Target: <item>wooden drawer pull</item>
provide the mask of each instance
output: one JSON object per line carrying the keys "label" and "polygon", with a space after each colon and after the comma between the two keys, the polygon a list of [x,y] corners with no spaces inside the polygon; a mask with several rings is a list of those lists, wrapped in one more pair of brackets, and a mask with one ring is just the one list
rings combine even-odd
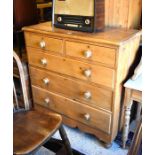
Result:
{"label": "wooden drawer pull", "polygon": [[91,120],[90,119],[90,114],[86,113],[84,116],[84,119],[87,121]]}
{"label": "wooden drawer pull", "polygon": [[90,69],[86,69],[85,71],[84,69],[84,74],[86,77],[90,77],[92,72],[91,71]]}
{"label": "wooden drawer pull", "polygon": [[47,84],[45,85],[49,84],[50,80],[48,78],[44,78],[43,80],[44,84]]}
{"label": "wooden drawer pull", "polygon": [[46,44],[45,41],[42,40],[42,42],[41,40],[39,44],[41,48],[45,48]]}
{"label": "wooden drawer pull", "polygon": [[84,94],[84,98],[86,99],[90,99],[92,95],[90,91],[86,91]]}
{"label": "wooden drawer pull", "polygon": [[45,98],[44,101],[45,105],[48,106],[50,101],[50,99],[49,98]]}
{"label": "wooden drawer pull", "polygon": [[43,57],[40,61],[42,65],[47,65],[47,60],[44,58]]}
{"label": "wooden drawer pull", "polygon": [[92,51],[90,50],[86,50],[88,51],[84,51],[84,55],[86,58],[90,58],[92,55]]}

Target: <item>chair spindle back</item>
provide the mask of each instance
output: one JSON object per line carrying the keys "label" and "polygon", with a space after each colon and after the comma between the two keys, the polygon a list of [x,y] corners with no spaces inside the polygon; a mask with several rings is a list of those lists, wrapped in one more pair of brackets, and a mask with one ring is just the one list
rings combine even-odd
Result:
{"label": "chair spindle back", "polygon": [[26,82],[24,74],[24,70],[20,59],[16,53],[16,52],[13,51],[13,57],[17,65],[17,66],[19,73],[20,81],[21,85],[21,89],[22,91],[21,90],[23,97],[24,107],[25,108],[21,107],[23,108],[20,108],[19,103],[17,92],[15,85],[15,83],[13,83],[13,89],[14,101],[13,108],[14,112],[17,112],[23,110],[29,110],[30,108],[30,104],[28,98],[27,90],[26,86]]}

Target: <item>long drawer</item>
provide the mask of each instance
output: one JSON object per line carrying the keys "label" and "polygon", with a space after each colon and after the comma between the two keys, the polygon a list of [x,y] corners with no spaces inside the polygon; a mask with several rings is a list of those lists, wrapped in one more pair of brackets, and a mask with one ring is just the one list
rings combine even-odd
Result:
{"label": "long drawer", "polygon": [[99,84],[100,84],[113,89],[114,87],[114,75],[115,71],[112,69],[97,65],[93,65],[91,64],[85,63],[67,58],[62,57],[58,56],[51,55],[32,48],[27,48],[29,64],[40,67],[46,69],[63,74],[64,74],[81,79],[87,81],[93,82]]}
{"label": "long drawer", "polygon": [[[110,113],[92,108],[92,107],[85,105],[79,103],[69,99],[42,89],[34,86],[32,87],[33,97],[34,103],[36,103],[43,106],[53,110],[70,118],[95,128],[99,129],[103,131],[108,134],[110,134],[111,120],[111,113]],[[69,108],[66,108],[67,107]]]}
{"label": "long drawer", "polygon": [[116,53],[116,49],[109,48],[101,46],[92,45],[84,43],[74,42],[70,41],[66,41],[65,44],[66,54],[73,57],[77,58],[81,58],[86,60],[99,62],[111,67],[114,67],[115,65]]}
{"label": "long drawer", "polygon": [[46,36],[40,35],[33,33],[25,33],[26,43],[26,45],[32,47],[40,49],[48,52],[49,53],[54,52],[59,53],[63,53],[63,41],[60,39],[51,38]]}
{"label": "long drawer", "polygon": [[[111,110],[112,105],[112,91],[104,89],[105,88],[99,88],[95,86],[85,83],[87,82],[82,82],[78,80],[76,80],[69,78],[64,77],[53,73],[48,71],[43,70],[32,67],[30,67],[31,82],[33,86],[34,85],[43,88],[49,91],[55,92],[72,99],[78,101],[83,102],[89,105],[94,106],[108,110],[112,111]],[[35,76],[38,75],[40,76]]]}

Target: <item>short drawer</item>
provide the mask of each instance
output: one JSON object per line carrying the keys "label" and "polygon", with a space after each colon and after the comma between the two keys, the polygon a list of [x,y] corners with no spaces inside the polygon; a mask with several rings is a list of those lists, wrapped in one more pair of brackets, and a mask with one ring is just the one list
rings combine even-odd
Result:
{"label": "short drawer", "polygon": [[116,49],[109,48],[101,46],[91,45],[82,43],[67,41],[65,43],[66,54],[69,56],[72,56],[78,58],[86,59],[87,60],[99,62],[111,67],[114,67],[115,65],[116,53]]}
{"label": "short drawer", "polygon": [[47,53],[54,52],[59,53],[63,53],[63,41],[60,39],[51,38],[46,36],[36,34],[32,33],[27,33],[29,32],[25,33],[26,45],[27,46],[28,46],[44,50],[46,50],[49,52]]}
{"label": "short drawer", "polygon": [[70,118],[85,124],[90,126],[101,130],[108,134],[110,134],[111,120],[111,113],[95,109],[89,106],[81,104],[78,102],[76,102],[67,98],[65,98],[61,96],[50,92],[33,86],[32,88],[33,96],[34,103],[36,103],[43,106],[53,110]]}
{"label": "short drawer", "polygon": [[78,80],[67,78],[56,74],[51,72],[46,71],[32,67],[30,67],[31,83],[31,84],[45,89],[49,91],[55,92],[62,95],[74,100],[82,102],[92,106],[105,109],[111,111],[112,101],[112,91],[97,87],[86,83],[87,82],[82,82]]}
{"label": "short drawer", "polygon": [[93,65],[91,64],[85,63],[71,59],[63,57],[57,56],[52,55],[44,53],[38,50],[30,48],[29,47],[27,51],[28,53],[28,58],[30,65],[32,65],[40,67],[46,69],[63,74],[64,74],[81,79],[83,80],[92,82],[103,85],[107,87],[112,88],[114,87],[114,70],[109,68],[97,65]]}

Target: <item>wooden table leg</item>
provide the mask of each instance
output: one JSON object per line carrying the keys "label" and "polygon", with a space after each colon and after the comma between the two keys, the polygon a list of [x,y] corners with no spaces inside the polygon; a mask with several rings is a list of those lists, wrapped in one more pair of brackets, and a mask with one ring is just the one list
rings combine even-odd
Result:
{"label": "wooden table leg", "polygon": [[126,142],[128,138],[129,129],[130,121],[131,108],[133,101],[131,101],[131,103],[127,106],[125,108],[125,118],[123,132],[123,138],[122,136],[123,140],[123,148],[125,148]]}
{"label": "wooden table leg", "polygon": [[141,117],[141,113],[142,105],[143,104],[139,103],[138,103],[137,107],[138,105],[137,110],[136,117],[136,121],[139,121]]}
{"label": "wooden table leg", "polygon": [[131,109],[133,101],[131,99],[131,90],[127,88],[125,89],[125,93],[124,106],[125,104],[124,109],[124,118],[123,133],[122,140],[123,144],[123,148],[125,148],[126,142],[128,138],[128,134],[129,130],[130,119]]}

